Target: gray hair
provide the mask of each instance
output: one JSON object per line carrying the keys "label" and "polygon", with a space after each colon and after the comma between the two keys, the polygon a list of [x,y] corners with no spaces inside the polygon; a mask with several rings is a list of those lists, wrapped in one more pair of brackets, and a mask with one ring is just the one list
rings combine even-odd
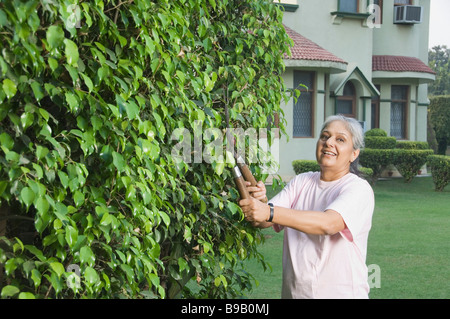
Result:
{"label": "gray hair", "polygon": [[[362,127],[360,123],[356,119],[348,117],[339,114],[337,115],[333,115],[328,117],[323,124],[321,130],[322,131],[327,128],[330,123],[336,121],[340,121],[344,123],[347,129],[352,135],[352,141],[354,150],[362,150],[364,147],[364,132]],[[359,156],[350,164],[350,172],[359,176],[362,175],[358,168],[359,164]]]}
{"label": "gray hair", "polygon": [[340,121],[344,123],[348,131],[351,133],[352,137],[353,148],[356,150],[360,149],[360,150],[364,148],[364,132],[362,127],[360,123],[356,119],[347,117],[340,114],[334,115],[328,117],[322,126],[321,132],[332,122],[336,121]]}

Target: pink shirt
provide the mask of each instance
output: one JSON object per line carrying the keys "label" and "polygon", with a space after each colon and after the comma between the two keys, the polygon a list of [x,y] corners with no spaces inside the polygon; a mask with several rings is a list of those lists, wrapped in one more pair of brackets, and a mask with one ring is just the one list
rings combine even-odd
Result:
{"label": "pink shirt", "polygon": [[[368,298],[369,289],[368,280],[368,270],[365,264],[368,238],[374,207],[374,196],[372,188],[366,181],[350,173],[338,180],[330,182],[320,181],[320,172],[310,172],[298,175],[277,195],[270,202],[277,206],[299,210],[324,211],[328,209],[334,210],[341,214],[346,225],[345,230],[333,235],[311,235],[286,227],[284,234],[283,261],[283,275],[282,298]],[[274,229],[278,232],[285,228],[274,224]]]}

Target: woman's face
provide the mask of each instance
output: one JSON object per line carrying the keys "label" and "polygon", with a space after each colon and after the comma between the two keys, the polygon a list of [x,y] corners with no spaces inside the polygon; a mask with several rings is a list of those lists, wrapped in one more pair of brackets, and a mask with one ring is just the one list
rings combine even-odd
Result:
{"label": "woman's face", "polygon": [[341,121],[332,121],[321,133],[321,135],[317,143],[316,152],[316,158],[322,170],[329,170],[339,172],[349,171],[350,165],[359,155],[359,150],[354,150],[353,146],[352,135],[347,129],[345,124]]}

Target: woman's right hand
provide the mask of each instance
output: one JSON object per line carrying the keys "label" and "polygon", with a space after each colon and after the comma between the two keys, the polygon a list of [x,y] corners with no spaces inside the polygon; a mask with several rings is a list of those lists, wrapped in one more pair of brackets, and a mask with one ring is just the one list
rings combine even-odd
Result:
{"label": "woman's right hand", "polygon": [[247,189],[253,198],[254,198],[264,203],[267,203],[266,189],[264,183],[261,181],[259,181],[256,186],[250,186],[251,184],[250,182],[246,182],[246,185]]}

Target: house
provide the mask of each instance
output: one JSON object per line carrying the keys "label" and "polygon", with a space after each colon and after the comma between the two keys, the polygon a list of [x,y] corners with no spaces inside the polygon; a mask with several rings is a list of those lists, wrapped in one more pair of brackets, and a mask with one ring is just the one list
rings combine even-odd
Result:
{"label": "house", "polygon": [[295,175],[292,166],[292,161],[298,159],[315,159],[315,147],[324,119],[329,116],[338,113],[353,117],[360,121],[364,129],[380,128],[400,140],[427,141],[427,107],[429,103],[427,96],[428,84],[434,80],[435,74],[428,66],[428,45],[430,0],[284,0],[279,4],[284,10],[283,23],[287,32],[293,41],[292,56],[284,58],[286,67],[283,77],[286,87],[299,89],[303,92],[296,102],[292,99],[282,106],[287,121],[286,128],[287,136],[280,137],[279,146],[279,158],[280,168],[277,173],[286,181]]}

